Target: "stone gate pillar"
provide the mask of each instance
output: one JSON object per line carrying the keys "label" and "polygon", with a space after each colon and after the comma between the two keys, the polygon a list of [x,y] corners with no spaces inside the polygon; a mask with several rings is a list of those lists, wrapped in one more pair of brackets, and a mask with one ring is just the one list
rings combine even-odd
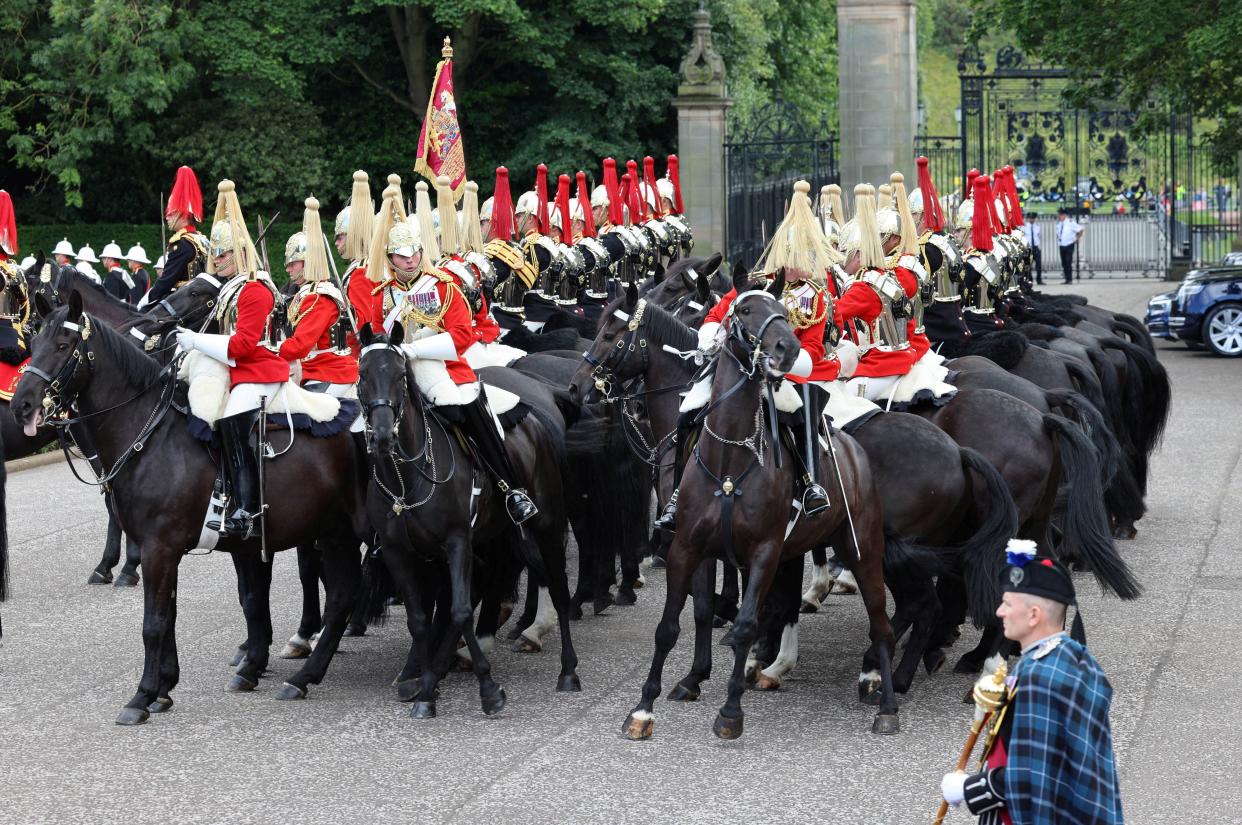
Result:
{"label": "stone gate pillar", "polygon": [[917,83],[916,0],[838,0],[840,171],[842,186],[848,193],[856,183],[869,182],[878,185],[887,182],[892,171],[899,170],[911,178],[917,113]]}
{"label": "stone gate pillar", "polygon": [[694,233],[696,254],[703,255],[716,251],[726,253],[727,209],[725,189],[724,145],[726,138],[726,116],[731,103],[727,95],[724,61],[713,47],[710,14],[701,6],[694,14],[693,42],[680,67],[680,81],[674,105],[678,113],[678,150],[683,198],[687,219]]}

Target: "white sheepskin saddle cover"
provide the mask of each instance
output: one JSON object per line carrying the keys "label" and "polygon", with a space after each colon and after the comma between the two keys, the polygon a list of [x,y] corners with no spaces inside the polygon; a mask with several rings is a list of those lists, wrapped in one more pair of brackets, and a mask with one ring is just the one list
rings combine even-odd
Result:
{"label": "white sheepskin saddle cover", "polygon": [[941,399],[956,394],[957,388],[944,381],[948,372],[947,367],[929,360],[924,356],[886,393],[881,398],[882,402],[896,404],[908,404],[915,400],[936,399]]}
{"label": "white sheepskin saddle cover", "polygon": [[831,417],[833,426],[838,429],[843,429],[862,416],[881,410],[876,404],[866,398],[850,393],[844,381],[816,382],[828,392],[828,401],[825,407],[825,413]]}
{"label": "white sheepskin saddle cover", "polygon": [[[714,375],[709,375],[693,385],[684,395],[679,411],[683,413],[703,408],[710,400]],[[775,403],[779,412],[790,413],[798,411],[802,408],[802,401],[800,392],[791,381],[786,380],[781,383],[774,396]]]}
{"label": "white sheepskin saddle cover", "polygon": [[464,353],[464,359],[472,369],[477,370],[487,367],[507,366],[515,360],[528,354],[523,350],[497,342],[487,343],[479,341],[470,346]]}
{"label": "white sheepskin saddle cover", "polygon": [[[214,429],[216,422],[221,418],[229,397],[230,375],[228,366],[196,350],[189,353],[181,364],[178,377],[188,382],[188,400],[191,412]],[[331,422],[340,412],[340,399],[324,393],[312,393],[291,382],[286,382],[267,403],[268,416],[282,416],[288,414],[302,414],[317,422]]]}
{"label": "white sheepskin saddle cover", "polygon": [[[479,397],[480,382],[458,385],[451,380],[445,362],[434,359],[415,358],[410,360],[416,385],[432,406],[451,406],[471,403]],[[519,396],[493,385],[487,385],[488,405],[496,416],[509,412],[520,402]],[[430,328],[422,327],[410,339],[416,340],[436,334]],[[522,350],[501,345],[505,349],[518,353],[518,358],[525,354]],[[467,350],[467,355],[476,347],[477,343]],[[476,366],[471,364],[472,369],[493,364]]]}

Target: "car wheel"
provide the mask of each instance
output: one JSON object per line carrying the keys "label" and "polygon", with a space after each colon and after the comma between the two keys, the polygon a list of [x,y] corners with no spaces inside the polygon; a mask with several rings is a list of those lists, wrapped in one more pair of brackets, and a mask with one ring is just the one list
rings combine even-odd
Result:
{"label": "car wheel", "polygon": [[1242,357],[1242,304],[1223,304],[1211,309],[1204,321],[1202,338],[1209,348],[1218,355],[1225,357]]}

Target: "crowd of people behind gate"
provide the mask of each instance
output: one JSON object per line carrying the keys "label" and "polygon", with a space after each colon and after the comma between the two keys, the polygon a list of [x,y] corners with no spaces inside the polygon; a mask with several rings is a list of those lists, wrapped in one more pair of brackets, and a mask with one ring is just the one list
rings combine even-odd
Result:
{"label": "crowd of people behind gate", "polygon": [[[261,402],[290,379],[310,390],[355,400],[362,335],[403,327],[406,357],[433,368],[414,372],[420,390],[435,406],[452,408],[502,495],[511,521],[521,525],[540,511],[513,471],[477,368],[511,363],[526,352],[507,343],[561,313],[594,319],[626,287],[647,279],[691,251],[692,232],[685,220],[676,157],[669,156],[665,177],[655,178],[653,159],[629,163],[621,180],[611,158],[603,163],[603,183],[590,190],[584,173],[559,176],[550,198],[547,169],[538,167],[534,188],[512,201],[507,168],[498,168],[494,195],[480,204],[475,183],[453,192],[447,177],[436,180],[437,208],[425,183],[417,183],[414,214],[407,214],[398,176],[389,176],[377,212],[366,173],[355,173],[350,199],[336,216],[333,244],[350,265],[337,276],[320,225],[318,200],[306,198],[303,230],[286,240],[284,265],[291,284],[284,296],[261,266],[233,181],[221,181],[209,235],[198,232],[204,217],[199,181],[188,167],[179,168],[166,213],[172,237],[150,280],[146,250],[106,244],[98,260],[89,244],[75,252],[66,238],[52,251],[58,265],[72,266],[115,298],[136,305],[157,304],[189,280],[204,276],[220,287],[215,332],[179,329],[178,345],[228,366],[230,391],[218,428],[225,456],[229,508],[206,527],[224,536],[253,537],[261,514],[258,462],[250,441]],[[819,419],[834,393],[894,410],[952,397],[951,376],[932,344],[1001,329],[1008,300],[1031,288],[1040,241],[1038,228],[1026,228],[1011,168],[970,176],[967,201],[947,211],[920,158],[917,189],[908,192],[901,172],[879,187],[856,186],[851,217],[838,187],[825,186],[813,203],[806,183],[797,185],[787,216],[755,271],[783,277],[782,302],[803,353],[787,378],[800,389],[805,426],[793,429],[802,468],[797,496],[805,515],[828,508],[828,496],[816,475]],[[990,734],[985,771],[948,774],[942,785],[945,800],[997,821],[1045,821],[1029,811],[1075,811],[1075,821],[1120,821],[1107,720],[1110,688],[1079,639],[1064,635],[1065,606],[1076,603],[1067,570],[1050,558],[1011,553],[1002,617],[1006,634],[1024,649],[1006,700],[1010,711]],[[7,297],[36,262],[31,257],[15,268],[16,230],[8,195],[0,192],[0,255]],[[730,291],[710,309],[698,335],[700,354],[721,348],[739,295]],[[1081,753],[1049,753],[1038,732],[1078,724],[1094,744]],[[1063,214],[1055,235],[1064,263],[1083,231]],[[8,309],[2,319],[19,349],[27,345],[26,314]],[[1091,775],[1093,786],[1063,788],[1066,759]],[[677,529],[675,492],[656,522],[661,530]],[[692,416],[705,400],[691,389],[681,411]]]}

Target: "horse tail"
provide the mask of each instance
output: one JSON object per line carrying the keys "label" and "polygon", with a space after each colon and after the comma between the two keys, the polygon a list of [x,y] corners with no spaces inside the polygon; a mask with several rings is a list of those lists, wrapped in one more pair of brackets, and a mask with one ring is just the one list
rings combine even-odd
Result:
{"label": "horse tail", "polygon": [[959,446],[961,465],[966,472],[973,471],[983,482],[981,488],[974,485],[973,497],[979,517],[976,532],[959,546],[967,595],[967,603],[976,626],[981,628],[990,618],[1000,600],[1000,575],[1004,556],[1003,549],[1009,540],[1017,535],[1019,523],[1017,509],[1005,479],[990,461],[974,449]]}
{"label": "horse tail", "polygon": [[362,584],[360,599],[363,619],[367,625],[382,625],[387,621],[390,598],[398,594],[398,590],[386,563],[368,551],[362,563]]}
{"label": "horse tail", "polygon": [[1061,416],[1049,414],[1043,416],[1045,430],[1056,444],[1063,471],[1063,480],[1068,486],[1064,518],[1063,548],[1070,556],[1083,560],[1090,568],[1101,585],[1124,599],[1135,599],[1141,594],[1141,588],[1129,567],[1119,554],[1110,534],[1095,448],[1077,426]]}
{"label": "horse tail", "polygon": [[1135,444],[1149,456],[1162,439],[1171,408],[1171,387],[1166,370],[1156,357],[1141,347],[1121,339],[1100,341],[1104,349],[1116,349],[1124,352],[1128,363],[1134,366],[1137,371],[1141,386],[1135,389],[1133,408],[1138,415],[1142,426],[1138,434],[1139,442]]}
{"label": "horse tail", "polygon": [[1107,487],[1118,472],[1120,459],[1120,447],[1117,439],[1098,408],[1093,405],[1081,394],[1072,390],[1054,389],[1045,392],[1045,398],[1050,408],[1062,410],[1066,417],[1075,420],[1092,441],[1095,446],[1101,462],[1101,483]]}
{"label": "horse tail", "polygon": [[901,614],[903,605],[909,602],[918,602],[923,594],[931,594],[934,590],[934,578],[945,572],[945,566],[938,549],[912,543],[886,528],[884,551],[882,563],[884,580],[893,596],[896,612]]}
{"label": "horse tail", "polygon": [[1150,334],[1142,322],[1133,316],[1122,313],[1114,313],[1114,319],[1110,327],[1111,331],[1115,334],[1146,350],[1150,354],[1155,355],[1155,348]]}

